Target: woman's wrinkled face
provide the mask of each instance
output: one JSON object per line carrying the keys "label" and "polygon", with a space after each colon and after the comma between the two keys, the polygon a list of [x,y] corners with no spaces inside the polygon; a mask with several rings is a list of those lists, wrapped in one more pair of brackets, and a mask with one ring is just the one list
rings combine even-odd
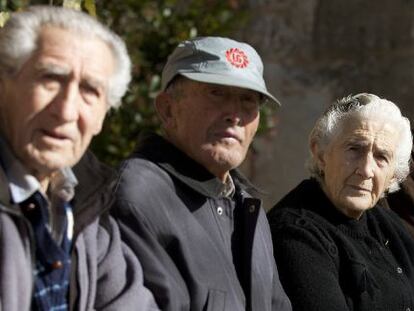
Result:
{"label": "woman's wrinkled face", "polygon": [[394,124],[383,120],[352,118],[343,121],[342,126],[322,153],[317,146],[312,147],[312,151],[317,158],[319,167],[323,173],[323,190],[336,208],[349,217],[357,219],[368,209],[373,207],[388,188],[394,177],[396,152],[399,139],[399,133]]}

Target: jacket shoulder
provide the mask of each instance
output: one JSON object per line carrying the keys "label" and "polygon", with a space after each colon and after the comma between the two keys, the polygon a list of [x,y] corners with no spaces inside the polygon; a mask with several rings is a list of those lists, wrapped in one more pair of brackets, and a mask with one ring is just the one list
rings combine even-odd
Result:
{"label": "jacket shoulder", "polygon": [[309,203],[308,192],[309,185],[307,180],[301,183],[282,198],[279,202],[274,205],[272,209],[268,211],[267,216],[270,226],[283,223],[293,223],[299,218],[305,217],[306,215],[310,215],[313,213],[311,211],[307,211],[307,203]]}
{"label": "jacket shoulder", "polygon": [[159,193],[160,188],[164,191],[173,188],[173,182],[169,174],[155,163],[144,158],[134,157],[123,162],[120,167],[115,189],[116,195],[118,199],[122,199],[135,201],[136,200],[140,201],[145,193],[147,197]]}
{"label": "jacket shoulder", "polygon": [[119,221],[131,223],[134,227],[139,223],[151,227],[155,230],[154,226],[158,227],[160,223],[168,223],[172,220],[168,218],[173,214],[171,210],[182,210],[183,203],[177,195],[177,182],[163,169],[153,162],[149,160],[141,158],[133,158],[125,161],[120,168],[118,179],[115,187],[114,198],[114,203],[110,213]]}
{"label": "jacket shoulder", "polygon": [[274,243],[278,240],[293,240],[312,241],[312,243],[321,243],[326,250],[333,246],[333,239],[337,231],[334,225],[329,222],[321,212],[326,206],[318,206],[324,203],[317,199],[318,194],[314,194],[314,190],[318,188],[316,181],[305,180],[289,193],[269,211],[267,215],[270,226],[272,237]]}

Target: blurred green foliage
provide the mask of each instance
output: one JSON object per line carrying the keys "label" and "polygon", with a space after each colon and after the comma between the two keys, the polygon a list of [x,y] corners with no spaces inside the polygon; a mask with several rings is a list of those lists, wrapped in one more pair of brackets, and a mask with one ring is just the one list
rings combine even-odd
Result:
{"label": "blurred green foliage", "polygon": [[[124,98],[121,108],[109,112],[100,135],[94,138],[91,148],[98,157],[107,164],[115,166],[133,151],[139,133],[144,130],[160,131],[160,125],[154,111],[153,100],[160,87],[160,74],[168,56],[179,42],[192,37],[209,35],[230,36],[246,23],[248,16],[245,0],[31,0],[0,0],[0,13],[19,10],[30,4],[62,5],[75,8],[80,8],[97,18],[116,32],[126,41],[133,64],[133,77],[129,90]],[[266,106],[262,112],[261,129],[271,127],[271,120],[272,111]]]}

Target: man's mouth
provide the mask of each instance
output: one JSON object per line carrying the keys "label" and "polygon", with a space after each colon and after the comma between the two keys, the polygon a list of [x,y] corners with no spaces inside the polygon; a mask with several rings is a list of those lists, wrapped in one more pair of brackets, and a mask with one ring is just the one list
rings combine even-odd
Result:
{"label": "man's mouth", "polygon": [[44,137],[44,138],[58,142],[59,141],[63,142],[68,140],[72,140],[72,138],[69,134],[53,130],[48,130],[42,129],[40,131]]}
{"label": "man's mouth", "polygon": [[238,135],[235,131],[229,130],[222,130],[224,131],[219,131],[215,133],[215,136],[220,139],[224,139],[235,140],[240,143],[241,143],[242,139],[241,139],[240,135]]}

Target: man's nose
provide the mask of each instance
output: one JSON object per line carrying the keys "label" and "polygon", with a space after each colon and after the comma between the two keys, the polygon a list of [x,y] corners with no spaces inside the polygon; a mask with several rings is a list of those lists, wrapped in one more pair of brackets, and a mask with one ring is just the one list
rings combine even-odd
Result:
{"label": "man's nose", "polygon": [[55,118],[62,120],[66,122],[69,122],[77,120],[79,112],[79,90],[78,86],[74,83],[68,83],[67,85],[63,86],[60,91],[56,96],[51,104],[49,108]]}
{"label": "man's nose", "polygon": [[224,108],[225,110],[225,119],[226,123],[233,125],[240,125],[242,121],[243,117],[243,108],[241,100],[234,96],[229,96]]}

